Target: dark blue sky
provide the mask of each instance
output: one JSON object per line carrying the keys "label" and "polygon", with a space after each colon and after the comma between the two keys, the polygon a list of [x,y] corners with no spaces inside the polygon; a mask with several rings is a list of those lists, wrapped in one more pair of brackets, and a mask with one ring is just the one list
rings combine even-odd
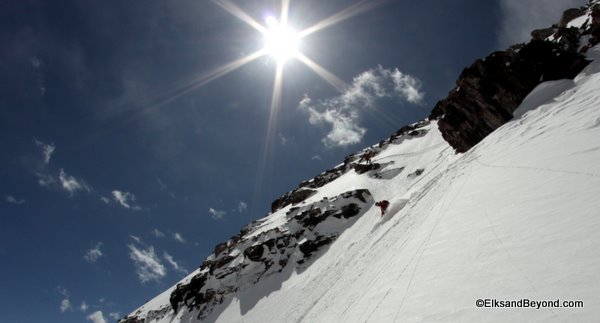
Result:
{"label": "dark blue sky", "polygon": [[[284,65],[281,104],[275,119],[269,122],[276,61],[266,55],[192,90],[184,91],[190,83],[206,80],[208,74],[263,47],[261,34],[211,1],[41,1],[25,0],[0,2],[0,258],[1,322],[82,322],[99,310],[107,321],[127,314],[198,267],[216,244],[237,233],[244,224],[268,214],[270,202],[303,181],[341,162],[346,155],[382,140],[403,125],[426,117],[435,103],[451,89],[460,71],[475,60],[516,41],[524,41],[532,27],[540,27],[557,21],[562,9],[585,1],[489,1],[472,0],[418,1],[392,0],[307,36],[300,44],[301,52],[348,85],[342,94],[299,60],[291,60]],[[290,25],[300,31],[360,1],[291,1]],[[279,1],[234,1],[261,25],[267,15],[279,13]]]}

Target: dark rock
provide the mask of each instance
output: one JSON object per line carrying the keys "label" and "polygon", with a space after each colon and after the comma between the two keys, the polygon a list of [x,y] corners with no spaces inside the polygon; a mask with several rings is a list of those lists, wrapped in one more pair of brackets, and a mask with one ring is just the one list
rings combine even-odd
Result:
{"label": "dark rock", "polygon": [[537,40],[542,41],[546,40],[547,38],[551,36],[555,33],[555,29],[551,27],[549,28],[537,29],[532,31],[531,34],[533,40]]}
{"label": "dark rock", "polygon": [[322,246],[330,244],[337,237],[333,236],[318,236],[316,239],[312,240],[305,241],[305,242],[299,245],[299,250],[303,253],[305,258],[310,257],[312,253],[318,250]]}
{"label": "dark rock", "polygon": [[564,11],[562,15],[559,23],[559,27],[566,27],[568,23],[572,21],[572,20],[581,16],[585,14],[585,11],[579,8],[572,8]]}
{"label": "dark rock", "polygon": [[118,323],[145,323],[145,320],[137,317],[136,316],[130,317],[128,316],[118,321]]}
{"label": "dark rock", "polygon": [[221,268],[226,265],[228,264],[236,258],[236,257],[228,255],[226,255],[212,262],[210,266],[210,271],[209,269],[210,274],[213,274],[215,270]]}
{"label": "dark rock", "polygon": [[228,246],[228,243],[226,242],[222,242],[224,243],[217,244],[214,249],[214,255],[217,256],[222,252],[226,250]]}
{"label": "dark rock", "polygon": [[340,215],[347,219],[355,216],[359,214],[361,209],[358,205],[354,203],[350,203],[341,207],[340,211],[341,211]]}
{"label": "dark rock", "polygon": [[248,248],[244,251],[244,256],[252,261],[260,261],[264,252],[264,248],[263,245],[255,245]]}
{"label": "dark rock", "polygon": [[271,207],[271,211],[274,212],[288,205],[292,204],[296,204],[301,202],[316,193],[316,190],[304,189],[301,188],[290,192],[279,198],[273,202]]}
{"label": "dark rock", "polygon": [[381,168],[381,165],[377,163],[372,163],[370,164],[355,164],[354,167],[355,172],[359,174],[363,174],[369,171],[376,170]]}
{"label": "dark rock", "polygon": [[572,50],[573,46],[568,46],[567,50],[559,44],[534,40],[517,51],[513,50],[494,52],[483,60],[478,60],[462,72],[457,82],[457,87],[443,100],[438,102],[429,117],[430,120],[437,119],[440,132],[446,141],[458,152],[465,152],[476,144],[493,131],[512,118],[512,113],[532,89],[543,81],[567,78],[573,79],[589,62],[583,56]]}

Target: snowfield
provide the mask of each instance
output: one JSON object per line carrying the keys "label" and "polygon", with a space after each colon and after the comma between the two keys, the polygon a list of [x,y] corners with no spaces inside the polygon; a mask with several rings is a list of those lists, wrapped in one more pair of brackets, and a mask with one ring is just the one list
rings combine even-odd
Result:
{"label": "snowfield", "polygon": [[[296,270],[290,266],[225,300],[201,322],[487,322],[523,321],[544,322],[594,322],[600,316],[600,168],[600,60],[595,60],[573,81],[556,81],[543,83],[530,94],[515,113],[515,118],[494,132],[467,153],[456,155],[440,134],[434,121],[422,129],[429,131],[423,136],[396,140],[372,160],[385,166],[378,177],[351,171],[322,187],[300,206],[355,189],[368,189],[376,201],[386,199],[392,202],[387,214],[381,219],[379,208],[373,206],[304,269]],[[476,306],[477,299],[551,301],[583,301],[584,308],[480,308]],[[176,315],[171,311],[154,321],[147,313],[169,304],[169,293],[165,292],[137,311],[150,322],[196,322],[197,314],[181,310]],[[257,233],[283,225],[291,205],[271,214],[255,229]],[[596,46],[587,53],[591,59],[600,59],[600,47]]]}

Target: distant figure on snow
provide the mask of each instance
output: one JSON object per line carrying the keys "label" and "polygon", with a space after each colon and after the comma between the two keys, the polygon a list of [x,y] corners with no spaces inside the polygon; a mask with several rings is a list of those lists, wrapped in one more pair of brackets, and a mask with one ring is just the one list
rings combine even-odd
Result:
{"label": "distant figure on snow", "polygon": [[385,200],[381,200],[383,201],[376,202],[375,205],[379,207],[381,210],[381,215],[383,218],[383,216],[389,205],[390,204],[389,201]]}
{"label": "distant figure on snow", "polygon": [[368,151],[361,155],[359,162],[360,164],[363,160],[364,161],[368,164],[372,164],[371,158],[373,157],[373,153],[369,151]]}

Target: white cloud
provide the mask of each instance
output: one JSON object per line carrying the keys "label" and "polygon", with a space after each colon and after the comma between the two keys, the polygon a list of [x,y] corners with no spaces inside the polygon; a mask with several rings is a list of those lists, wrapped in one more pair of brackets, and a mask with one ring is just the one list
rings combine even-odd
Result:
{"label": "white cloud", "polygon": [[110,199],[106,197],[102,196],[101,195],[100,199],[103,203],[108,204],[110,204]]}
{"label": "white cloud", "polygon": [[152,234],[156,237],[161,238],[165,237],[165,234],[157,229],[155,227],[152,232]]}
{"label": "white cloud", "polygon": [[185,268],[181,267],[173,258],[172,256],[165,251],[163,254],[163,258],[173,267],[173,269],[180,273],[187,274],[188,272]]}
{"label": "white cloud", "polygon": [[69,299],[67,298],[66,298],[61,301],[60,308],[61,313],[66,313],[64,312],[68,311],[72,310],[72,306]]}
{"label": "white cloud", "polygon": [[138,210],[142,209],[138,206],[134,204],[136,199],[135,195],[129,192],[124,192],[117,190],[113,190],[112,193],[113,199],[120,205],[128,209]]}
{"label": "white cloud", "polygon": [[359,125],[361,110],[375,108],[379,99],[400,99],[415,104],[421,103],[424,97],[419,80],[412,76],[401,72],[397,68],[388,69],[378,66],[362,73],[355,77],[352,84],[339,96],[315,102],[307,95],[299,102],[299,108],[307,112],[309,117],[309,123],[313,125],[328,125],[332,128],[322,141],[326,147],[346,146],[359,143],[366,132],[365,128]]}
{"label": "white cloud", "polygon": [[142,243],[141,238],[134,235],[130,235],[131,238],[138,243]]}
{"label": "white cloud", "polygon": [[241,213],[247,210],[247,204],[245,202],[241,201],[240,201],[238,205],[238,212]]}
{"label": "white cloud", "polygon": [[106,321],[103,315],[102,311],[97,311],[87,316],[86,320],[92,321],[94,323],[106,323]]}
{"label": "white cloud", "polygon": [[78,191],[83,190],[88,192],[91,190],[89,186],[84,181],[80,179],[78,180],[75,178],[66,174],[63,169],[60,169],[59,175],[59,179],[61,184],[61,187],[72,195]]}
{"label": "white cloud", "polygon": [[498,47],[505,48],[516,43],[526,42],[531,38],[530,34],[533,29],[545,28],[559,22],[562,12],[566,9],[585,5],[586,0],[564,0],[558,1],[536,0],[501,0],[500,4],[502,19],[498,39]]}
{"label": "white cloud", "polygon": [[212,219],[217,220],[223,219],[223,218],[226,214],[226,212],[224,211],[218,210],[212,209],[214,208],[209,208],[209,213]]}
{"label": "white cloud", "polygon": [[174,239],[179,242],[181,243],[185,243],[186,241],[180,233],[176,232],[173,235],[173,239]]}
{"label": "white cloud", "polygon": [[55,149],[56,148],[54,144],[47,144],[40,141],[36,139],[34,139],[34,143],[39,147],[41,148],[43,156],[44,156],[44,165],[48,165],[50,161],[53,153],[54,153]]}
{"label": "white cloud", "polygon": [[115,320],[119,320],[121,318],[121,314],[118,312],[110,312],[108,316],[113,319]]}
{"label": "white cloud", "polygon": [[89,307],[87,303],[84,301],[83,301],[79,308],[81,308],[79,309],[83,312],[87,311]]}
{"label": "white cloud", "polygon": [[5,197],[6,202],[13,204],[15,204],[19,205],[25,203],[25,200],[23,199],[18,199],[13,196],[9,195]]}
{"label": "white cloud", "polygon": [[99,258],[103,256],[103,254],[101,250],[102,243],[98,242],[95,247],[90,249],[85,252],[87,253],[83,256],[88,262],[92,263],[96,262]]}
{"label": "white cloud", "polygon": [[166,276],[167,271],[156,254],[153,247],[151,245],[146,249],[139,249],[131,243],[128,247],[130,251],[130,257],[134,262],[139,280],[143,283],[151,281],[158,281]]}

